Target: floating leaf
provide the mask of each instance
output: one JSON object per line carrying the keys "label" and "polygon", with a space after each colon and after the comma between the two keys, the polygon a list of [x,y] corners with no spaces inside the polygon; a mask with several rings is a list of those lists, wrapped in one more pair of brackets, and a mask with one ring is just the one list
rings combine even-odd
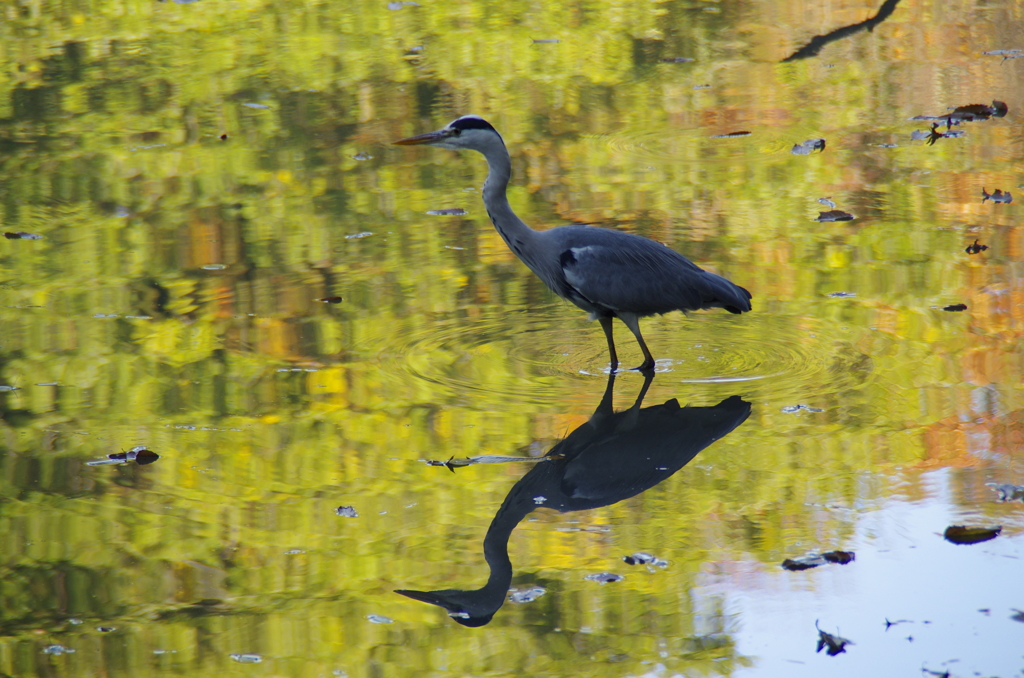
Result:
{"label": "floating leaf", "polygon": [[595,581],[603,585],[604,584],[620,581],[625,578],[621,575],[605,572],[594,574],[585,576],[584,579],[590,581]]}
{"label": "floating leaf", "polygon": [[750,136],[752,132],[748,131],[742,130],[740,131],[732,132],[718,135],[714,135],[709,138],[713,139],[717,139],[734,138]]}
{"label": "floating leaf", "polygon": [[336,304],[340,303],[343,299],[341,296],[328,296],[330,297],[319,298],[318,301],[331,304]]}
{"label": "floating leaf", "polygon": [[8,239],[28,239],[35,240],[42,239],[41,235],[24,232],[5,232],[4,237]]}
{"label": "floating leaf", "polygon": [[969,245],[964,251],[970,255],[977,254],[986,250],[990,247],[978,243],[980,242],[976,239],[973,244]]}
{"label": "floating leaf", "polygon": [[1024,485],[989,483],[985,485],[993,488],[999,495],[998,500],[1002,502],[1018,500],[1024,501]]}
{"label": "floating leaf", "polygon": [[818,626],[817,620],[815,626],[819,633],[816,652],[820,652],[822,649],[826,649],[828,656],[835,656],[846,651],[845,649],[847,645],[852,645],[853,641],[822,631]]}
{"label": "floating leaf", "polygon": [[812,413],[819,413],[825,411],[819,408],[815,408],[802,404],[798,404],[793,406],[786,406],[780,409],[782,412],[787,414],[799,412],[801,410],[805,410]]}
{"label": "floating leaf", "polygon": [[983,186],[982,195],[983,195],[982,204],[988,200],[991,200],[995,203],[1008,203],[1012,202],[1012,195],[1008,192],[1004,192],[997,188],[993,193],[989,194]]}
{"label": "floating leaf", "polygon": [[373,159],[373,156],[364,152],[360,152],[355,155],[351,158],[358,161],[364,161],[368,160]]}
{"label": "floating leaf", "polygon": [[851,562],[856,558],[854,552],[836,551],[819,554],[812,553],[802,557],[794,559],[786,559],[781,566],[785,569],[791,571],[801,571],[814,568],[830,563],[841,564],[845,565]]}
{"label": "floating leaf", "polygon": [[367,615],[366,619],[372,623],[379,624],[388,624],[393,623],[393,620],[387,617],[380,615],[375,614]]}
{"label": "floating leaf", "polygon": [[944,311],[955,312],[961,312],[967,310],[968,307],[964,304],[960,303],[958,304],[954,304],[943,307],[940,309]]}
{"label": "floating leaf", "polygon": [[849,298],[857,296],[856,293],[843,291],[833,292],[826,295],[833,298]]}
{"label": "floating leaf", "polygon": [[534,44],[553,44],[560,43],[560,39],[535,39],[531,41]]}
{"label": "floating leaf", "polygon": [[994,528],[987,528],[963,526],[950,526],[945,531],[943,536],[948,541],[955,544],[971,544],[983,542],[993,539],[1001,533],[1001,525]]}
{"label": "floating leaf", "polygon": [[649,566],[652,571],[654,567],[659,567],[664,568],[668,566],[668,562],[649,553],[643,552],[639,552],[623,557],[623,561],[630,565],[644,564]]}
{"label": "floating leaf", "polygon": [[125,452],[109,454],[107,459],[98,460],[87,462],[89,466],[103,465],[124,464],[134,461],[140,465],[145,465],[150,464],[159,459],[159,455],[147,449],[143,446],[136,446]]}
{"label": "floating leaf", "polygon": [[680,57],[668,57],[666,58],[662,58],[660,62],[669,63],[686,63],[696,61],[692,58]]}
{"label": "floating leaf", "polygon": [[837,551],[827,552],[822,554],[823,558],[830,563],[845,565],[855,560],[855,552]]}
{"label": "floating leaf", "polygon": [[425,213],[428,215],[442,216],[463,215],[467,214],[466,210],[459,208],[443,208],[445,209],[430,210]]}
{"label": "floating leaf", "polygon": [[832,222],[849,221],[855,219],[854,215],[841,210],[832,210],[825,212],[820,212],[818,217],[815,220],[819,222]]}
{"label": "floating leaf", "polygon": [[371,236],[373,235],[373,232],[361,232],[359,233],[346,235],[345,238],[348,239],[359,239]]}
{"label": "floating leaf", "polygon": [[261,663],[263,659],[261,655],[249,653],[244,654],[234,653],[228,656],[235,661],[241,663]]}
{"label": "floating leaf", "polygon": [[338,516],[354,518],[358,517],[358,514],[355,508],[351,506],[340,506],[334,510]]}
{"label": "floating leaf", "polygon": [[541,587],[534,587],[532,588],[523,590],[511,589],[509,593],[509,598],[510,602],[523,604],[533,602],[545,594],[546,590]]}
{"label": "floating leaf", "polygon": [[984,121],[994,117],[998,118],[1005,117],[1009,111],[1006,103],[994,100],[991,105],[979,104],[971,104],[954,108],[943,114],[934,116],[924,115],[915,116],[910,120],[919,121],[934,121],[938,123],[946,123],[947,129],[965,122]]}
{"label": "floating leaf", "polygon": [[823,137],[816,139],[811,139],[794,145],[791,152],[796,155],[809,155],[815,151],[824,151],[826,146],[826,141]]}

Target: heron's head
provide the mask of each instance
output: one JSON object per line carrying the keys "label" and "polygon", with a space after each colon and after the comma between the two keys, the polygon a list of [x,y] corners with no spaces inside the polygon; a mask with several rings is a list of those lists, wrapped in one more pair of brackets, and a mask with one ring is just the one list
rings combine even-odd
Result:
{"label": "heron's head", "polygon": [[504,143],[499,133],[484,119],[475,115],[467,115],[456,119],[440,130],[419,135],[393,142],[397,145],[429,145],[454,150],[472,149],[483,153],[496,145],[504,149]]}

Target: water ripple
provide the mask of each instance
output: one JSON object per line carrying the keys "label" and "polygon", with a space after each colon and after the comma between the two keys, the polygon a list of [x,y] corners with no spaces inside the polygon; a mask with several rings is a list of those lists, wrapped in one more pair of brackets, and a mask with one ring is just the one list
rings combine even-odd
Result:
{"label": "water ripple", "polygon": [[[416,331],[397,333],[376,351],[375,360],[388,380],[408,385],[430,383],[435,397],[472,397],[551,404],[560,403],[583,382],[606,376],[609,368],[605,339],[597,323],[588,323],[562,304],[553,304],[527,312],[492,310],[473,317],[442,316],[419,326]],[[809,317],[752,315],[732,316],[713,312],[644,319],[645,338],[657,358],[658,385],[685,384],[689,392],[735,393],[787,403],[807,401],[857,387],[871,373],[871,360],[856,349],[851,331]],[[627,329],[617,323],[615,329],[621,359],[628,368],[642,358]]]}

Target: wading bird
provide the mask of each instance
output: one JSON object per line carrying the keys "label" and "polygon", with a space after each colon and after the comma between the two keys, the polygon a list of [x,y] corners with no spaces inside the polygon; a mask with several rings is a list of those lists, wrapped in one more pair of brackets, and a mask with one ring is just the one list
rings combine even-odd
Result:
{"label": "wading bird", "polygon": [[750,310],[751,293],[721,276],[705,271],[665,245],[636,235],[593,226],[572,225],[537,231],[529,228],[512,210],[505,194],[511,175],[511,158],[499,133],[480,116],[469,115],[458,118],[440,130],[396,141],[397,145],[429,145],[454,150],[470,149],[480,152],[488,161],[489,173],[483,187],[483,200],[491,221],[509,248],[557,295],[572,302],[599,321],[607,339],[612,371],[618,367],[618,360],[613,338],[612,319],[617,317],[632,331],[644,355],[644,362],[636,369],[645,372],[654,370],[655,361],[640,332],[639,318],[651,315],[719,307],[737,315]]}

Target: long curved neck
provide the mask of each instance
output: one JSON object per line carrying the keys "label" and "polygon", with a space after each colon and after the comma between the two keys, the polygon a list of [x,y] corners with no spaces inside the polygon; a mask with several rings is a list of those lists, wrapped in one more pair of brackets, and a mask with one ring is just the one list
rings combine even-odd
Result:
{"label": "long curved neck", "polygon": [[512,489],[494,516],[483,541],[483,553],[490,570],[487,584],[484,589],[500,590],[503,597],[512,579],[513,570],[508,551],[508,542],[514,529],[526,516],[539,506],[532,499],[534,493],[528,491],[529,482],[525,488],[521,479]]}
{"label": "long curved neck", "polygon": [[530,249],[525,245],[538,234],[523,222],[513,211],[508,201],[506,192],[511,176],[511,159],[507,150],[502,142],[498,141],[480,151],[488,162],[489,172],[483,187],[483,200],[489,216],[496,229],[511,250],[532,268],[531,262],[527,259]]}

